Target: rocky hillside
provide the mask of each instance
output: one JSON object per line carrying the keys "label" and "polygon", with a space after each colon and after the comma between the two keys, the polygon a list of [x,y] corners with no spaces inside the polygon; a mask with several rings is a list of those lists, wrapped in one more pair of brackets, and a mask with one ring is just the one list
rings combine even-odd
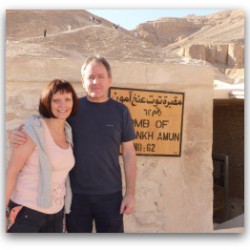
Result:
{"label": "rocky hillside", "polygon": [[78,58],[83,59],[90,55],[99,54],[105,56],[108,60],[138,62],[152,62],[161,63],[173,60],[176,62],[185,60],[185,58],[196,63],[210,63],[216,72],[216,77],[220,78],[224,77],[224,80],[231,83],[244,81],[244,12],[237,10],[220,12],[216,14],[205,16],[188,16],[184,18],[165,18],[141,24],[134,30],[129,31],[91,13],[83,10],[8,10],[6,16],[6,57],[28,57],[55,58]]}
{"label": "rocky hillside", "polygon": [[[137,38],[130,32],[104,19],[98,17],[84,10],[67,10],[53,11],[49,10],[39,11],[11,11],[7,12],[6,26],[7,44],[7,56],[25,56],[32,57],[34,56],[60,58],[85,58],[90,55],[96,54],[100,54],[106,57],[110,60],[127,61],[163,62],[162,52],[161,54],[162,49],[148,42]],[[44,32],[46,28],[46,37],[44,37]]]}
{"label": "rocky hillside", "polygon": [[182,18],[161,18],[161,19],[141,24],[133,31],[137,32],[138,36],[152,43],[165,47],[172,44],[176,44],[176,48],[180,43],[185,44],[210,43],[226,43],[235,42],[244,43],[244,13],[239,10],[230,10],[228,11],[223,11],[205,16],[198,16],[192,15]]}
{"label": "rocky hillside", "polygon": [[216,71],[224,74],[230,78],[232,78],[231,83],[235,81],[239,83],[244,81],[244,13],[240,10],[228,10],[205,16],[199,16],[191,15],[184,18],[162,18],[158,20],[141,24],[132,32],[136,32],[137,36],[146,41],[162,46],[164,49],[166,58],[170,58],[183,57],[206,61],[214,66]]}

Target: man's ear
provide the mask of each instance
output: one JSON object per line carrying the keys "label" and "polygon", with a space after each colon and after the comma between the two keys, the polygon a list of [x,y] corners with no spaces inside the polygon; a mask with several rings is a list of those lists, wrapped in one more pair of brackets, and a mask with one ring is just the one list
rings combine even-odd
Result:
{"label": "man's ear", "polygon": [[112,77],[109,77],[109,85],[113,84],[112,83]]}

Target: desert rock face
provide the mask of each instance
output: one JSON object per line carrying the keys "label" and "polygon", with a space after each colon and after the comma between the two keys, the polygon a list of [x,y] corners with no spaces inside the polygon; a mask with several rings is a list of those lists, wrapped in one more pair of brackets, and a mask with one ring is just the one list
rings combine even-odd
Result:
{"label": "desert rock face", "polygon": [[145,39],[145,40],[157,45],[165,46],[179,41],[180,40],[190,35],[190,33],[197,31],[201,28],[202,28],[202,24],[197,24],[189,22],[188,23],[185,19],[171,18],[164,18],[157,21],[148,22],[144,24],[139,25],[137,29],[134,31],[137,31],[141,38]]}
{"label": "desert rock face", "polygon": [[[215,14],[204,16],[200,16],[190,15],[184,18],[162,18],[158,20],[148,22],[144,24],[141,24],[135,29],[142,38],[146,39],[148,32],[155,36],[155,41],[162,46],[165,47],[170,44],[177,43],[187,43],[191,44],[198,43],[205,43],[205,42],[213,44],[213,43],[230,42],[234,41],[239,42],[243,42],[244,38],[244,13],[239,10],[233,10],[229,11],[222,11]],[[164,36],[169,38],[164,40]]]}
{"label": "desert rock face", "polygon": [[[137,32],[138,36],[147,41],[160,46],[164,48],[166,54],[166,58],[177,57],[183,57],[206,61],[206,62],[210,63],[220,72],[229,77],[228,82],[232,83],[235,81],[240,82],[244,82],[244,73],[242,74],[244,67],[244,13],[239,10],[233,10],[231,11],[223,11],[215,14],[204,16],[199,16],[191,15],[184,18],[162,18],[158,20],[139,25],[134,32]],[[233,70],[234,74],[230,74],[234,68],[239,70]]]}

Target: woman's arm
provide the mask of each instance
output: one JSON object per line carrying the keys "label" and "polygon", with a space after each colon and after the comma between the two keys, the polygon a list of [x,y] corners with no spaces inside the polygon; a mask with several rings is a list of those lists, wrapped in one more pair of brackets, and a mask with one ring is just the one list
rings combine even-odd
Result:
{"label": "woman's arm", "polygon": [[34,150],[35,146],[34,142],[27,136],[27,142],[24,144],[16,148],[13,148],[12,151],[10,159],[8,163],[6,174],[6,205],[7,207],[12,193],[16,184],[16,182],[18,175],[25,163],[29,158]]}

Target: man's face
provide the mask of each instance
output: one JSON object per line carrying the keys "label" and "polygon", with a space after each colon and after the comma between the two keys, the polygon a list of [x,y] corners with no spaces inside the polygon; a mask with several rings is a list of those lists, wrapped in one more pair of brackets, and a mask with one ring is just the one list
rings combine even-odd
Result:
{"label": "man's face", "polygon": [[87,93],[87,97],[89,101],[96,102],[104,102],[108,99],[107,94],[112,81],[112,78],[108,76],[108,72],[103,64],[95,61],[93,61],[89,63],[85,69],[82,81],[83,86],[85,89]]}

